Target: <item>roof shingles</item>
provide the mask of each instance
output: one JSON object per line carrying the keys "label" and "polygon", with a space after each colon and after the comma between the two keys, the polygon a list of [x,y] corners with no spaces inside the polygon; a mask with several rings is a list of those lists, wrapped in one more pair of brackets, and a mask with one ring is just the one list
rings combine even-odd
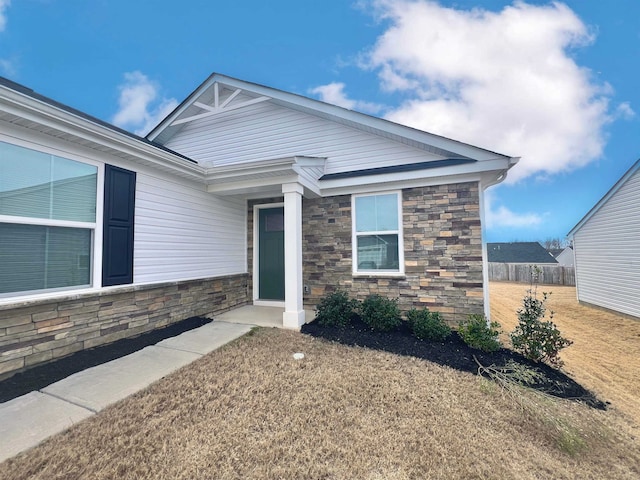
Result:
{"label": "roof shingles", "polygon": [[553,263],[558,263],[554,257],[537,242],[512,242],[510,243],[488,243],[487,247],[488,261],[496,263],[525,263],[530,264]]}

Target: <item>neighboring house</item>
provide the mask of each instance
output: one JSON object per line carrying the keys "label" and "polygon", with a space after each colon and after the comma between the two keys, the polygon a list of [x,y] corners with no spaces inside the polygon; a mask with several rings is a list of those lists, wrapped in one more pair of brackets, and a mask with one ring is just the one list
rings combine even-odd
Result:
{"label": "neighboring house", "polygon": [[560,248],[546,248],[547,252],[553,256],[555,258],[557,258],[559,254],[563,252],[564,249]]}
{"label": "neighboring house", "polygon": [[491,263],[513,263],[534,265],[545,264],[558,264],[557,260],[538,242],[511,242],[509,243],[487,243],[487,249],[488,261]]}
{"label": "neighboring house", "polygon": [[453,322],[471,313],[488,313],[487,270],[483,266],[482,229],[484,189],[502,181],[518,159],[279,90],[214,73],[144,139],[1,78],[0,87],[0,375],[77,351],[156,328],[194,315],[211,315],[250,303],[283,307],[283,327],[298,329],[305,321],[304,305],[313,306],[323,296],[339,287],[362,299],[371,292],[398,298],[402,308],[429,307]]}
{"label": "neighboring house", "polygon": [[578,301],[598,306],[640,318],[640,160],[638,160],[591,210],[577,224],[568,234],[573,240],[575,259],[577,293]]}
{"label": "neighboring house", "polygon": [[556,268],[558,264],[554,256],[537,242],[511,242],[507,243],[488,243],[487,248],[489,279],[493,281],[503,281],[525,283],[537,282],[542,283],[564,283],[564,274],[559,276]]}
{"label": "neighboring house", "polygon": [[559,264],[566,267],[574,267],[574,254],[573,249],[570,245],[554,256]]}

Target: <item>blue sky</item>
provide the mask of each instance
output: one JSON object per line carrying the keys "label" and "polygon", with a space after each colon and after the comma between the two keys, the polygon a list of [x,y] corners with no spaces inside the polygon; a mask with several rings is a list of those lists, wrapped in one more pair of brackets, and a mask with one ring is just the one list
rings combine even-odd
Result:
{"label": "blue sky", "polygon": [[638,85],[640,58],[640,3],[636,0],[575,0],[558,3],[536,1],[466,0],[433,2],[398,0],[287,0],[227,2],[185,0],[181,2],[114,0],[0,0],[0,73],[47,96],[141,134],[214,72],[317,98],[521,158],[505,183],[489,190],[487,241],[541,240],[564,236],[640,156],[640,91]]}

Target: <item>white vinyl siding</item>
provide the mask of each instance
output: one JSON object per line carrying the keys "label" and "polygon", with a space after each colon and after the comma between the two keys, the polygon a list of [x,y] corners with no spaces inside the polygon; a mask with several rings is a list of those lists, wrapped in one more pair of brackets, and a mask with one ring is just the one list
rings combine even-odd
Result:
{"label": "white vinyl siding", "polygon": [[441,156],[352,128],[345,125],[267,102],[189,122],[172,138],[165,145],[207,166],[216,166],[293,156],[327,157],[325,174],[442,159]]}
{"label": "white vinyl siding", "polygon": [[575,266],[576,270],[578,296],[579,300],[635,316],[640,318],[640,170],[638,170],[597,210],[574,235]]}
{"label": "white vinyl siding", "polygon": [[134,284],[213,277],[246,272],[246,203],[240,200],[217,197],[206,192],[203,185],[155,174],[139,172],[137,177],[134,246]]}

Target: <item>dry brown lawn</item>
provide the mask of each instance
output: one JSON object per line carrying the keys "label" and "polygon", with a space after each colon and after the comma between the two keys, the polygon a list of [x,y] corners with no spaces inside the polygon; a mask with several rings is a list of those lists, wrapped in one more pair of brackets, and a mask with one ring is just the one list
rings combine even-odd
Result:
{"label": "dry brown lawn", "polygon": [[[573,345],[562,351],[561,357],[565,362],[565,370],[577,381],[598,395],[600,399],[611,402],[612,408],[618,410],[628,417],[631,429],[640,437],[640,322],[616,313],[578,304],[575,287],[559,286],[537,286],[538,296],[544,291],[551,292],[547,305],[554,313],[554,321],[564,336],[573,341]],[[521,307],[522,298],[530,287],[524,284],[492,282],[490,288],[492,319],[499,321],[505,331],[512,331],[517,323],[516,310]],[[506,334],[503,339],[505,344],[510,344]]]}
{"label": "dry brown lawn", "polygon": [[[332,343],[293,332],[271,329],[260,329],[203,358],[27,452],[0,464],[0,478],[15,479],[378,479],[501,479],[640,478],[640,444],[619,427],[625,420],[615,411],[604,412],[559,399],[540,398],[529,392],[523,393],[526,403],[517,401],[486,380],[421,360]],[[294,352],[304,352],[304,360],[293,360]],[[539,408],[522,407],[535,401]]]}

